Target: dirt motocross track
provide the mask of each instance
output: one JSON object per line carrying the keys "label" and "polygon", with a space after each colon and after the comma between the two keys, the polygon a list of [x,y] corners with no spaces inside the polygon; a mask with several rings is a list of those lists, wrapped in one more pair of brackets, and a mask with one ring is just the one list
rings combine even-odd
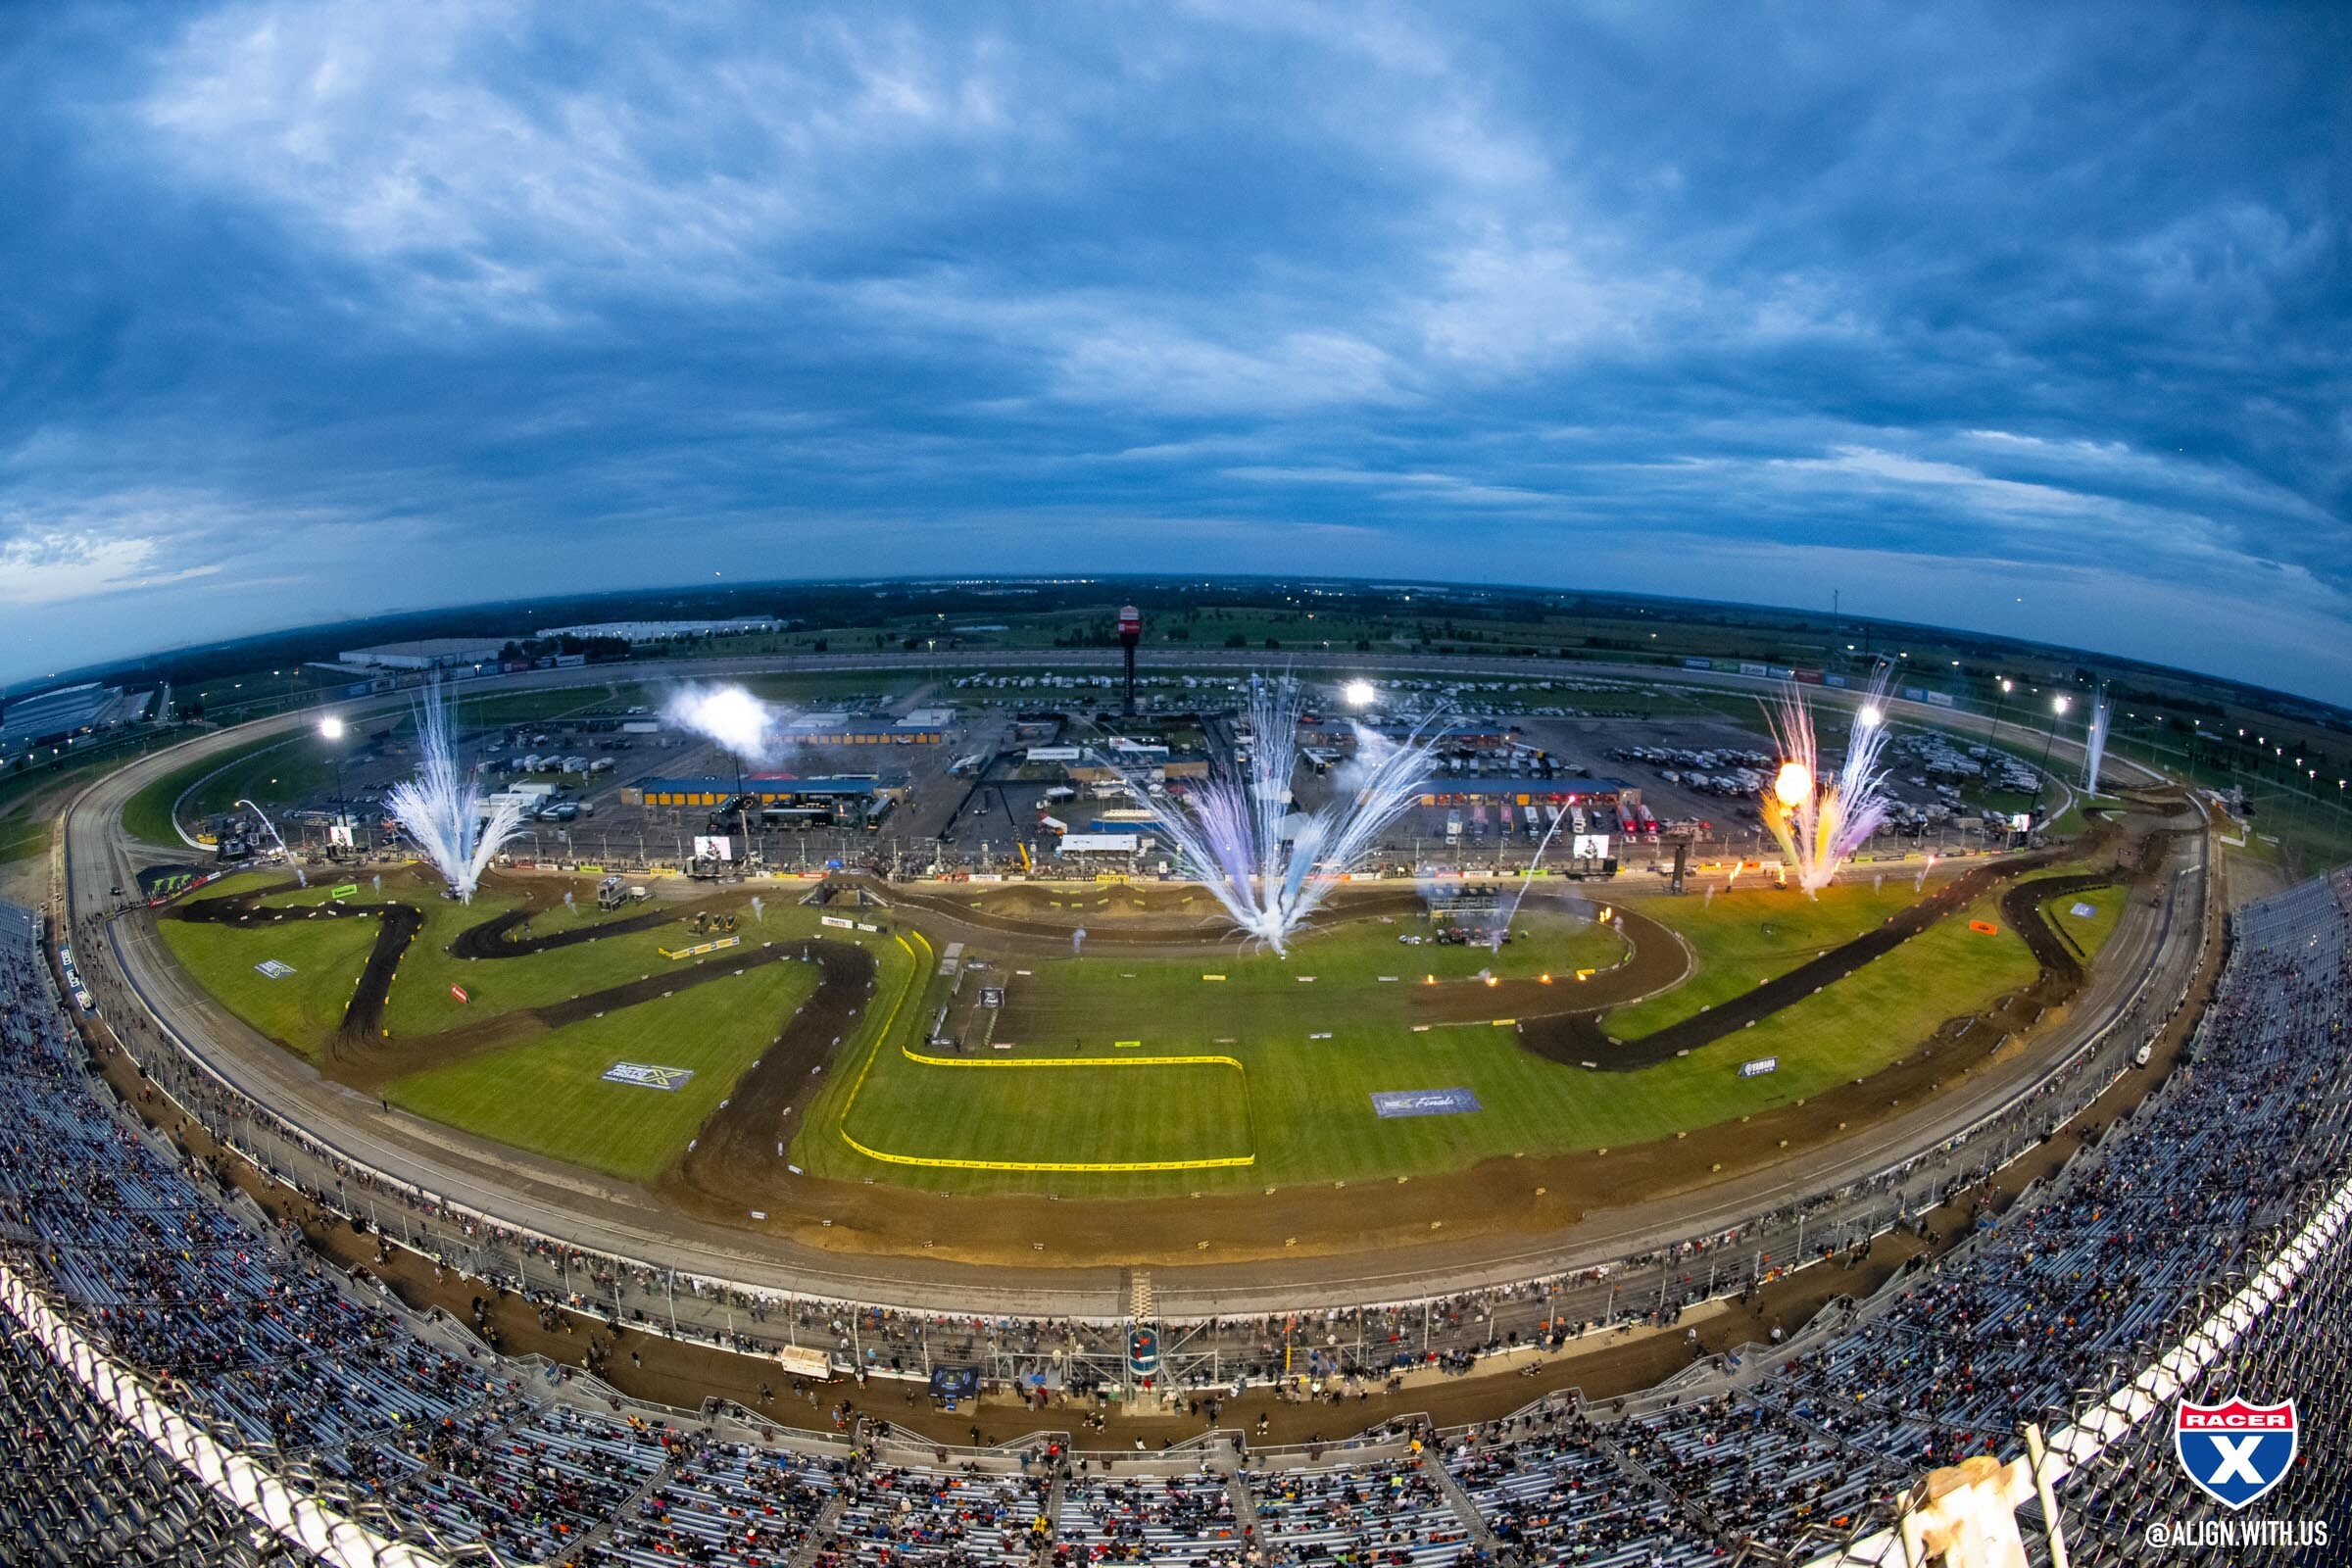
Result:
{"label": "dirt motocross track", "polygon": [[[798,1130],[796,1093],[806,1102],[831,1025],[797,1031],[797,1041],[752,1072],[662,1193],[698,1215],[838,1250],[903,1252],[1006,1265],[1037,1264],[1042,1244],[1054,1262],[1185,1263],[1247,1256],[1295,1258],[1410,1245],[1440,1250],[1497,1237],[1544,1234],[1572,1224],[1586,1213],[1687,1190],[1793,1157],[1936,1094],[1993,1057],[2022,1050],[2016,1037],[2081,992],[2083,966],[2039,911],[2050,897],[2152,877],[2174,829],[2147,831],[2116,868],[2014,882],[2001,906],[2042,967],[2038,981],[1978,1014],[1953,1018],[1890,1067],[1809,1100],[1640,1148],[1484,1161],[1469,1169],[1411,1181],[1184,1198],[1067,1201],[1041,1197],[954,1197],[884,1184],[833,1182],[792,1174],[775,1150]],[[1151,918],[1114,926],[1093,907],[1055,921],[1035,907],[1001,916],[956,897],[892,889],[891,903],[926,912],[925,926],[1013,937],[1043,953],[1066,953],[1072,918],[1088,920],[1089,945],[1117,936],[1137,951],[1157,947],[1199,951],[1167,923],[1183,906],[1165,898]],[[1628,920],[1636,953],[1617,971],[1630,995],[1678,979],[1688,961],[1663,926]],[[1339,905],[1334,919],[1421,910],[1418,895],[1383,892]],[[1936,910],[1961,907],[1986,888],[2061,858],[2045,855],[1996,868]],[[2067,854],[2094,853],[2118,836],[2113,824],[2097,826]],[[1817,979],[1785,989],[1779,1006],[1809,994]],[[1605,1007],[1625,999],[1585,994],[1579,1001]],[[1665,939],[1643,943],[1642,926]],[[1050,902],[1031,888],[1030,905]]]}
{"label": "dirt motocross track", "polygon": [[[1288,1258],[1413,1246],[1429,1256],[1565,1228],[1589,1211],[1654,1199],[1795,1157],[1934,1094],[1989,1059],[1991,1052],[2078,994],[2085,980],[2082,962],[2039,913],[2042,902],[2072,891],[2152,877],[2174,829],[2147,830],[2113,869],[2014,882],[2001,906],[2042,968],[2037,982],[1980,1014],[1949,1020],[1919,1048],[1871,1077],[1792,1104],[1639,1148],[1484,1161],[1465,1170],[1404,1182],[1167,1199],[1063,1201],[1044,1197],[949,1197],[900,1186],[821,1180],[793,1173],[786,1160],[805,1106],[873,995],[874,957],[850,942],[795,943],[767,957],[819,964],[819,986],[655,1191],[689,1214],[839,1251],[904,1253],[1004,1265],[1055,1264],[1230,1261],[1245,1257]],[[974,909],[970,896],[894,887],[876,892],[938,936],[978,935],[1040,953],[1067,953],[1073,922],[1086,922],[1089,942],[1197,954],[1223,925],[1164,889],[1118,911],[1071,898],[1057,919],[1047,891],[1033,887]],[[1689,969],[1688,953],[1664,926],[1618,906],[1632,954],[1577,995],[1578,1010],[1528,1022],[1586,1042],[1598,1035],[1597,1011],[1676,984]],[[524,1031],[642,1001],[642,982],[368,1054],[343,1068],[372,1081],[501,1043]],[[1910,934],[1873,931],[1753,994],[1756,1016],[1811,994],[1825,965],[1841,974]],[[1976,869],[1927,902],[1938,914],[2057,858],[2046,856]],[[1424,912],[1418,892],[1386,889],[1333,902],[1325,921]],[[452,946],[488,958],[537,950],[539,942],[507,940],[521,912],[472,926]],[[655,994],[742,967],[738,956],[659,977]],[[2114,823],[2098,823],[2069,854],[2094,853],[2119,836]],[[648,923],[640,917],[544,943],[586,941]],[[1734,1004],[1699,1016],[1711,1039],[1730,1026]],[[1553,1055],[1542,1032],[1528,1046]]]}

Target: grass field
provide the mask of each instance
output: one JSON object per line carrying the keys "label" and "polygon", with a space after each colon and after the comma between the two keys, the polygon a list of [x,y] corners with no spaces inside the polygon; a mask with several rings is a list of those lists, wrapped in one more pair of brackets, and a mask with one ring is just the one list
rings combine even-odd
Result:
{"label": "grass field", "polygon": [[[1454,952],[1396,947],[1393,928],[1361,926],[1300,944],[1292,957],[1143,962],[1109,956],[1031,964],[1032,975],[1007,975],[1006,1022],[1030,1027],[1017,1054],[1107,1061],[1125,1053],[1228,1054],[1241,1063],[1248,1109],[1236,1113],[1226,1094],[1157,1098],[1114,1067],[988,1071],[931,1066],[906,1058],[939,998],[914,989],[859,1086],[845,1076],[825,1092],[794,1149],[795,1159],[816,1173],[971,1193],[1045,1191],[1071,1197],[1129,1197],[1435,1173],[1493,1156],[1629,1145],[1813,1095],[1904,1055],[1942,1021],[2033,978],[2035,966],[2016,934],[1977,935],[1966,921],[1988,917],[1989,902],[1951,917],[1865,970],[1736,1038],[1639,1072],[1602,1075],[1555,1065],[1519,1049],[1513,1030],[1483,1023],[1415,1029],[1417,985],[1378,978],[1403,967],[1391,954]],[[1150,1157],[1208,1159],[1234,1152],[1246,1127],[1255,1158],[1249,1167],[1142,1172],[1000,1171],[887,1164],[862,1157],[839,1137],[843,1113],[858,1142],[898,1154],[1042,1163],[1080,1162],[1111,1147],[1153,1152]],[[1483,1107],[1470,1114],[1380,1119],[1369,1098],[1376,1091],[1469,1089]],[[1782,1057],[1776,1075],[1742,1080],[1738,1063],[1765,1054]],[[1152,1125],[1107,1145],[1096,1131],[1106,1119],[1128,1129],[1141,1114]]]}
{"label": "grass field", "polygon": [[0,865],[37,856],[47,847],[49,830],[68,798],[92,779],[142,755],[141,750],[126,746],[86,757],[77,756],[70,762],[52,759],[53,765],[12,768],[0,773]]}
{"label": "grass field", "polygon": [[[921,937],[860,938],[880,958],[876,997],[805,1119],[790,1156],[814,1174],[977,1194],[1038,1190],[1075,1197],[1129,1197],[1438,1173],[1490,1157],[1631,1145],[1816,1094],[1905,1055],[1939,1024],[2034,978],[2034,963],[2016,933],[1976,934],[1969,918],[1999,919],[1988,897],[1844,980],[1733,1038],[1636,1073],[1597,1074],[1539,1059],[1463,998],[1487,965],[1530,995],[1533,975],[1607,967],[1624,952],[1616,931],[1546,909],[1522,916],[1526,939],[1496,954],[1397,942],[1421,922],[1366,920],[1303,939],[1289,957],[1136,958],[1107,948],[991,972],[1008,991],[999,1032],[1018,1049],[973,1057],[1084,1063],[1021,1068],[944,1064],[922,1040],[949,987]],[[635,1181],[663,1170],[802,998],[808,971],[778,964],[396,1081],[393,1101],[455,1126]],[[442,951],[458,930],[512,905],[518,892],[493,884],[469,910],[434,898],[408,872],[385,883],[428,917],[395,983],[388,1016],[400,1040],[624,982],[666,965],[652,950],[688,939],[679,923],[527,957],[465,962]],[[375,929],[374,921],[319,921],[243,932],[165,921],[175,954],[222,1000],[268,1033],[311,1054],[332,1033]],[[1722,895],[1701,913],[1696,941],[1729,962],[1781,970],[1882,917],[1901,899],[1852,888],[1825,908],[1777,893]],[[1375,1092],[1468,1089],[1483,1106],[1473,1113],[1382,1119],[1373,1112]],[[697,1077],[675,1095],[597,1079],[618,1060],[693,1068]],[[2091,949],[2113,928],[2124,895],[2104,888],[2082,898],[2094,916],[2053,911]],[[814,934],[815,911],[785,904],[745,929],[755,942]],[[1197,1168],[1110,1171],[968,1168],[951,1161],[1029,1166],[1160,1162]],[[1740,1061],[1777,1054],[1777,1073],[1743,1080]],[[270,982],[252,967],[273,956],[297,972]],[[1743,970],[1706,995],[1729,995],[1763,976]],[[539,926],[596,917],[556,909],[538,915]],[[452,980],[469,990],[470,1006],[448,996]],[[319,900],[318,888],[278,902]]]}
{"label": "grass field", "polygon": [[274,804],[332,789],[333,762],[318,738],[305,731],[293,737],[265,741],[223,757],[210,758],[174,768],[138,791],[124,804],[122,820],[127,833],[143,842],[174,848],[184,848],[172,823],[174,804],[187,795],[178,819],[192,828],[203,816],[229,809],[241,798]]}
{"label": "grass field", "polygon": [[0,863],[11,863],[37,856],[48,847],[51,822],[47,815],[26,808],[0,818]]}
{"label": "grass field", "polygon": [[[265,929],[246,930],[173,920],[161,921],[158,930],[176,959],[223,1005],[262,1033],[316,1062],[338,1027],[378,928],[374,919],[321,919]],[[294,973],[274,980],[255,966],[271,959],[290,966]]]}
{"label": "grass field", "polygon": [[[2121,887],[2110,887],[2052,899],[2042,904],[2042,912],[2053,926],[2072,936],[2086,959],[2095,958],[2105,946],[2120,921],[2129,898],[2129,890]],[[2076,905],[2087,905],[2094,912],[2088,916],[2078,916],[2071,912]]]}
{"label": "grass field", "polygon": [[[775,1039],[782,1022],[807,1000],[816,985],[814,966],[786,963],[763,966],[617,1013],[579,1021],[528,1041],[397,1080],[385,1091],[394,1104],[455,1127],[542,1154],[638,1182],[650,1182],[671,1164],[744,1073]],[[621,1061],[693,1070],[694,1077],[674,1092],[605,1081],[601,1074]]]}
{"label": "grass field", "polygon": [[[858,1095],[842,1126],[862,1145],[888,1153],[904,1151],[985,1163],[1184,1163],[1253,1156],[1256,1143],[1250,1124],[1250,1097],[1241,1067],[1216,1063],[1161,1064],[1145,1058],[1054,1067],[996,1061],[877,1072]],[[925,1130],[920,1143],[909,1147],[905,1134],[917,1126]]]}
{"label": "grass field", "polygon": [[[468,906],[440,898],[430,875],[412,871],[387,874],[380,894],[368,880],[348,904],[362,907],[394,899],[419,908],[426,920],[400,962],[387,999],[384,1022],[396,1042],[434,1034],[498,1013],[557,1003],[659,972],[677,961],[661,956],[661,947],[678,951],[699,941],[679,921],[520,957],[472,960],[454,957],[445,950],[460,932],[523,903],[519,890],[491,879]],[[334,1034],[377,930],[374,920],[322,920],[246,930],[165,919],[159,928],[183,966],[238,1015],[304,1055],[316,1058]],[[745,900],[740,932],[746,946],[808,937],[818,930],[815,913],[791,903],[769,904],[755,921]],[[605,917],[583,899],[580,910],[547,909],[534,919],[529,930],[536,935],[640,914],[642,906]],[[283,878],[282,871],[234,876],[204,890],[203,898],[224,897]],[[271,906],[302,906],[326,902],[329,888],[322,878],[310,889],[268,898]],[[273,982],[253,968],[270,957],[292,966],[297,974]],[[460,1004],[450,986],[463,986],[469,1000]]]}
{"label": "grass field", "polygon": [[[2003,924],[1996,895],[1989,894],[1844,978],[1688,1060],[1729,1048],[1741,1059],[1779,1054],[1779,1073],[1789,1099],[1861,1074],[1870,1065],[1904,1054],[1947,1019],[2032,982],[2039,971],[2022,938]],[[1972,920],[2002,927],[1992,936],[1971,930]],[[1679,1060],[1648,1071],[1665,1073],[1685,1064]]]}
{"label": "grass field", "polygon": [[1875,927],[1919,898],[1910,877],[1896,874],[1878,889],[1859,883],[1832,886],[1814,901],[1795,891],[1765,885],[1719,892],[1711,899],[1689,896],[1643,900],[1638,909],[1682,935],[1696,960],[1696,969],[1683,984],[1648,1000],[1609,1011],[1602,1022],[1619,1039],[1637,1039],[1744,993]]}

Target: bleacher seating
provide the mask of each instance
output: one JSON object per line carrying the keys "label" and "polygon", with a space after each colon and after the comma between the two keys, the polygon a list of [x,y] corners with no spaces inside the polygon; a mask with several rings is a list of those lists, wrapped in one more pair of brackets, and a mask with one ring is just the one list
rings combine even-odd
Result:
{"label": "bleacher seating", "polygon": [[[112,1104],[86,1065],[50,987],[25,913],[0,906],[0,1245],[12,1266],[42,1278],[57,1307],[192,1419],[288,1473],[368,1504],[376,1527],[439,1547],[479,1543],[514,1559],[628,1564],[1026,1565],[1046,1551],[1064,1563],[1388,1562],[1698,1563],[1728,1551],[1794,1557],[1866,1522],[1926,1467],[1976,1452],[2014,1453],[2021,1420],[2061,1421],[2173,1343],[2214,1281],[2252,1273],[2352,1152],[2352,989],[2344,904],[2318,882],[2241,911],[2228,967],[2183,1071],[2049,1184],[1939,1262],[1910,1269],[1827,1339],[1753,1355],[1736,1373],[1601,1411],[1555,1399],[1505,1421],[1444,1435],[1425,1451],[1176,1476],[890,1463],[824,1445],[752,1444],[570,1401],[561,1387],[419,1326],[249,1222],[251,1214]],[[109,1418],[12,1327],[0,1348],[0,1402],[15,1431],[49,1439],[0,1481],[0,1527],[32,1562],[253,1560],[250,1529]],[[2339,1396],[2352,1321],[2337,1245],[2328,1273],[2261,1321],[2234,1367],[2290,1367],[2297,1343],[2325,1342]],[[2064,1504],[2086,1527],[2190,1512],[2147,1429],[2131,1438],[2124,1468],[2085,1472]]]}
{"label": "bleacher seating", "polygon": [[1219,1565],[1241,1562],[1241,1530],[1228,1478],[1216,1473],[1123,1477],[1090,1473],[1065,1485],[1055,1539],[1076,1562],[1150,1564],[1159,1568],[1186,1568],[1199,1562]]}
{"label": "bleacher seating", "polygon": [[1261,1538],[1273,1551],[1275,1562],[1367,1561],[1440,1565],[1453,1562],[1473,1535],[1438,1483],[1415,1456],[1335,1467],[1246,1473],[1243,1479],[1252,1494]]}

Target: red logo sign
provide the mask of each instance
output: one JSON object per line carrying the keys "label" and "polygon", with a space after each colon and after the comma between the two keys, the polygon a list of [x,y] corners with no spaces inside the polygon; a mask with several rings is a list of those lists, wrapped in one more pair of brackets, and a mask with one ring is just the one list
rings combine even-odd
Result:
{"label": "red logo sign", "polygon": [[468,995],[465,989],[453,983],[450,987],[451,994],[459,1003],[466,1004],[469,1002]]}

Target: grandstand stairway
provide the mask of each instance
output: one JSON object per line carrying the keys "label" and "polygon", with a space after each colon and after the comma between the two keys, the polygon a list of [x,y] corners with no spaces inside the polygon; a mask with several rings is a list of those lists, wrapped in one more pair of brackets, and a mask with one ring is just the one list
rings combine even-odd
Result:
{"label": "grandstand stairway", "polygon": [[1040,1511],[1047,1525],[1047,1541],[1060,1540],[1063,1510],[1067,1496],[1067,1481],[1057,1473],[1052,1481]]}
{"label": "grandstand stairway", "polygon": [[[566,1543],[566,1554],[573,1561],[593,1561],[597,1549],[603,1546],[624,1523],[635,1518],[640,1506],[674,1474],[674,1467],[667,1462],[656,1467],[640,1481],[625,1498],[616,1506],[591,1531]],[[801,1550],[807,1550],[809,1543],[804,1543]]]}
{"label": "grandstand stairway", "polygon": [[847,1507],[846,1497],[837,1494],[828,1500],[805,1539],[792,1554],[787,1568],[812,1568],[830,1550],[835,1532]]}
{"label": "grandstand stairway", "polygon": [[1237,1535],[1245,1539],[1262,1539],[1254,1498],[1238,1467],[1228,1478],[1228,1490],[1232,1504]]}
{"label": "grandstand stairway", "polygon": [[1420,1468],[1435,1484],[1467,1527],[1471,1541],[1485,1551],[1499,1550],[1500,1542],[1458,1481],[1441,1461],[1441,1452],[1433,1446],[1420,1454]]}
{"label": "grandstand stairway", "polygon": [[1613,1461],[1623,1473],[1641,1484],[1669,1508],[1710,1539],[1723,1537],[1726,1533],[1723,1522],[1695,1498],[1664,1483],[1627,1451],[1608,1428],[1594,1427],[1590,1440]]}

